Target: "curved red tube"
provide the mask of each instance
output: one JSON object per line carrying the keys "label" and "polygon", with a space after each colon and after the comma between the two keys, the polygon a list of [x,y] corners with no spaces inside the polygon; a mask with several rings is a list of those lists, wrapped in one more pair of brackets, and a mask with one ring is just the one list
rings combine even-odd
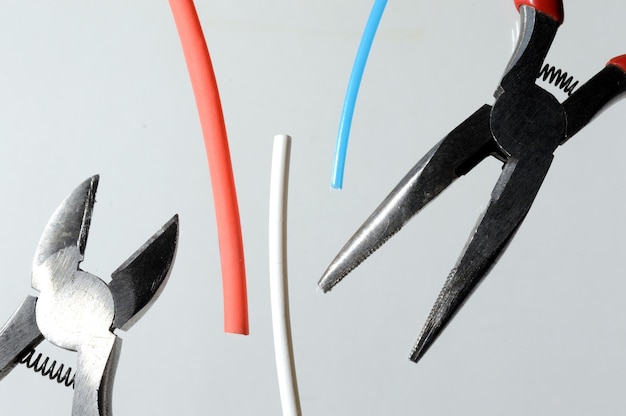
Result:
{"label": "curved red tube", "polygon": [[518,10],[521,5],[527,5],[549,16],[553,19],[560,24],[563,23],[564,17],[564,11],[563,4],[562,0],[514,0],[515,5]]}
{"label": "curved red tube", "polygon": [[249,331],[246,280],[241,229],[238,205],[226,131],[218,89],[209,53],[193,0],[169,0],[170,5],[180,38],[192,85],[199,114],[209,166],[216,214],[222,271],[224,302],[224,332],[248,335]]}

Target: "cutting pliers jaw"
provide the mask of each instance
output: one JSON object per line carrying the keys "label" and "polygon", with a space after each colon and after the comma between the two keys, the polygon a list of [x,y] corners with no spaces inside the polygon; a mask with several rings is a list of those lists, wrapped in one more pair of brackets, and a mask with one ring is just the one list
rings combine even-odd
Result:
{"label": "cutting pliers jaw", "polygon": [[[51,260],[60,253],[72,248],[75,253],[74,264],[61,264],[61,268],[78,270],[78,265],[82,259],[87,240],[92,210],[98,183],[98,176],[94,176],[83,182],[61,203],[48,222],[37,246],[33,262],[32,287],[37,290],[53,290],[53,281],[45,270],[47,265],[52,266]],[[36,315],[38,297],[28,296],[22,303],[0,331],[0,379],[7,375],[25,354],[45,339],[39,327]]]}
{"label": "cutting pliers jaw", "polygon": [[99,278],[80,269],[79,264],[83,259],[98,180],[95,176],[85,181],[64,200],[52,216],[45,229],[38,245],[33,263],[33,287],[41,292],[39,297],[28,296],[0,332],[0,379],[10,372],[23,356],[45,338],[56,346],[78,352],[78,360],[74,383],[73,416],[110,416],[113,380],[121,347],[121,340],[112,331],[117,328],[127,329],[141,316],[156,299],[167,280],[176,251],[178,231],[178,219],[176,215],[113,273],[111,282],[107,284]]}
{"label": "cutting pliers jaw", "polygon": [[494,95],[496,100],[493,106],[483,106],[441,141],[407,174],[341,250],[318,282],[324,292],[329,290],[399,230],[402,226],[457,178],[491,155],[503,162],[503,170],[492,193],[490,202],[471,235],[456,265],[450,273],[438,298],[410,355],[411,360],[418,361],[447,325],[504,251],[525,218],[550,167],[555,149],[574,135],[602,110],[626,91],[626,57],[613,58],[605,68],[562,103],[535,83],[542,65],[563,18],[562,1],[515,1],[520,11],[522,27],[517,46]]}

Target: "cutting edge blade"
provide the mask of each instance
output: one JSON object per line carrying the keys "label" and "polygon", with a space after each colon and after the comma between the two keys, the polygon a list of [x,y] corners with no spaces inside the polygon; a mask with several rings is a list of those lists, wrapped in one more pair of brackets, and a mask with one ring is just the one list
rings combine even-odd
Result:
{"label": "cutting edge blade", "polygon": [[33,262],[33,267],[36,268],[45,262],[47,258],[63,249],[70,247],[77,247],[82,259],[86,246],[99,178],[99,175],[94,175],[81,183],[76,189],[69,194],[57,208],[49,220],[38,243]]}

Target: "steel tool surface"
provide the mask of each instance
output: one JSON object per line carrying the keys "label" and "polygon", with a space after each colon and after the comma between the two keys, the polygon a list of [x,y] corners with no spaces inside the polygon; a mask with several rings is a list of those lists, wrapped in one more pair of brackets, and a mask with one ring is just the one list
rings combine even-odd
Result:
{"label": "steel tool surface", "polygon": [[113,273],[109,283],[81,269],[79,264],[83,261],[99,177],[95,176],[85,181],[62,202],[50,219],[39,241],[33,262],[32,287],[40,292],[38,297],[28,296],[0,332],[0,381],[44,338],[55,345],[79,353],[75,377],[72,416],[110,416],[113,381],[121,348],[121,340],[113,331],[117,329],[127,330],[143,315],[156,299],[165,285],[175,256],[178,234],[178,217],[174,216]]}
{"label": "steel tool surface", "polygon": [[407,174],[339,252],[318,283],[326,293],[405,225],[409,220],[460,176],[467,173],[485,158],[492,156],[503,162],[503,169],[492,193],[490,202],[472,233],[460,258],[450,273],[410,356],[411,360],[418,361],[429,348],[503,252],[527,214],[550,167],[554,151],[577,133],[605,108],[626,91],[626,55],[615,57],[590,80],[575,91],[562,103],[536,83],[546,56],[563,18],[563,5],[561,1],[515,0],[521,19],[521,30],[516,48],[495,93],[495,103],[480,108],[432,148]]}

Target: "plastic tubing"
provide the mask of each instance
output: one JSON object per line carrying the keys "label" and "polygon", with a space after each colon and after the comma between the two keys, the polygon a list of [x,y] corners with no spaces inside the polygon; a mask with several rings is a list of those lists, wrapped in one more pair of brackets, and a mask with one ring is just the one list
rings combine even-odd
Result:
{"label": "plastic tubing", "polygon": [[363,33],[353,66],[342,110],[336,142],[336,146],[331,181],[331,186],[336,189],[342,189],[345,164],[349,136],[357,97],[364,71],[374,38],[388,0],[375,0]]}
{"label": "plastic tubing", "polygon": [[209,53],[195,7],[192,0],[169,0],[170,5],[180,38],[198,110],[209,166],[216,216],[221,261],[224,299],[224,332],[248,335],[249,331],[246,280],[242,236],[237,198],[225,125],[218,89]]}
{"label": "plastic tubing", "polygon": [[270,186],[269,209],[269,269],[272,318],[276,364],[283,416],[301,416],[301,410],[294,361],[289,309],[286,236],[288,179],[291,137],[286,135],[276,135],[274,139]]}

